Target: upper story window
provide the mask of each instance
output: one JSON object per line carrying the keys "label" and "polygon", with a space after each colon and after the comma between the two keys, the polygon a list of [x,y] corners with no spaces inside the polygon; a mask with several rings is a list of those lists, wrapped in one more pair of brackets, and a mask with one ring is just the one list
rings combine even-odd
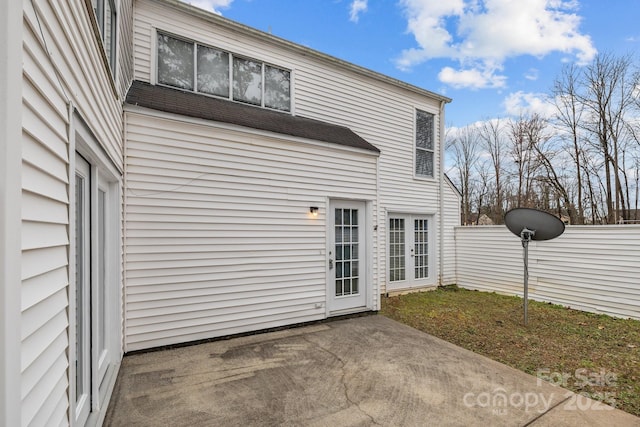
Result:
{"label": "upper story window", "polygon": [[157,77],[158,83],[183,89],[221,97],[258,106],[290,112],[290,71],[269,65],[262,62],[237,56],[221,50],[164,34],[158,32]]}
{"label": "upper story window", "polygon": [[434,128],[434,115],[420,110],[416,110],[415,150],[415,172],[416,176],[425,177],[434,177],[434,139],[435,135]]}
{"label": "upper story window", "polygon": [[115,0],[92,0],[92,3],[97,20],[98,26],[108,62],[114,77],[115,75],[116,57],[116,46],[117,20]]}

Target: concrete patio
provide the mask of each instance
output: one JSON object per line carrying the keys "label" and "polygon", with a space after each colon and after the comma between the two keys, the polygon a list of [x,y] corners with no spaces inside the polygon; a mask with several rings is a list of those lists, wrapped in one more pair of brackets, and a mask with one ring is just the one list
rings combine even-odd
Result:
{"label": "concrete patio", "polygon": [[116,426],[434,426],[640,426],[639,418],[573,393],[379,315],[372,315],[185,347],[133,355],[124,358],[104,426]]}

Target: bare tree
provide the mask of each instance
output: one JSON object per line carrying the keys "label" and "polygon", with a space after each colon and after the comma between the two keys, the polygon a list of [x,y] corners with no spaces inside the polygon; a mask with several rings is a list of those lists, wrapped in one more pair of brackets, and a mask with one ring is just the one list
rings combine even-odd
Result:
{"label": "bare tree", "polygon": [[462,224],[468,224],[471,219],[472,205],[471,200],[473,179],[472,175],[475,166],[479,158],[479,142],[476,129],[472,127],[466,127],[458,130],[455,135],[449,138],[447,142],[447,149],[452,153],[462,195]]}
{"label": "bare tree", "polygon": [[490,155],[493,169],[495,198],[493,207],[491,214],[492,219],[495,224],[501,224],[503,221],[504,203],[503,199],[504,191],[502,183],[502,177],[503,167],[502,162],[505,150],[506,151],[502,128],[500,119],[485,120],[479,130],[479,135],[483,143],[484,147]]}
{"label": "bare tree", "polygon": [[556,113],[555,118],[559,125],[566,129],[571,142],[571,148],[569,151],[575,164],[576,186],[577,194],[576,198],[577,206],[577,213],[576,218],[571,223],[584,224],[583,189],[582,177],[583,173],[581,165],[581,154],[582,148],[579,125],[582,118],[583,106],[579,101],[577,92],[579,74],[576,66],[573,64],[563,68],[560,78],[556,79],[552,92]]}
{"label": "bare tree", "polygon": [[482,212],[487,202],[487,196],[489,192],[490,184],[490,167],[487,161],[477,163],[475,168],[477,176],[477,185],[475,186],[476,204],[476,217],[475,224],[478,225],[481,218]]}
{"label": "bare tree", "polygon": [[510,145],[510,151],[516,170],[517,185],[516,203],[516,207],[529,207],[533,205],[534,194],[533,193],[533,183],[537,170],[539,166],[539,162],[531,144],[531,140],[530,119],[522,116],[517,119],[510,121],[508,125],[508,134]]}
{"label": "bare tree", "polygon": [[625,111],[632,102],[632,94],[635,88],[629,76],[631,69],[631,60],[629,56],[621,57],[616,57],[610,54],[598,54],[593,63],[587,66],[583,74],[582,83],[584,90],[578,97],[579,101],[584,105],[587,113],[581,122],[581,126],[587,131],[593,133],[597,138],[598,147],[603,160],[605,178],[606,217],[608,223],[616,223],[621,209],[624,216],[626,210],[625,195],[623,191],[619,172],[620,168],[619,149],[625,122]]}
{"label": "bare tree", "polygon": [[572,224],[576,219],[576,214],[565,180],[560,172],[560,164],[556,161],[556,155],[558,150],[551,146],[552,136],[548,130],[547,121],[539,115],[535,114],[521,123],[529,146],[534,153],[536,162],[541,166],[542,170],[538,176],[538,179],[546,184],[545,190],[547,194],[541,200],[548,204],[541,207],[546,210],[551,210],[551,204],[548,202],[553,199],[555,208],[559,217],[561,217],[565,210]]}

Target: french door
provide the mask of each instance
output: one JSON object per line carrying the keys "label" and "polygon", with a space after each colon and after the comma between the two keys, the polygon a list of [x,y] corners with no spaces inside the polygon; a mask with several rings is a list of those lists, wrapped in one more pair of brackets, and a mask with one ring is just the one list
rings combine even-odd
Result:
{"label": "french door", "polygon": [[366,306],[367,286],[366,280],[367,272],[367,264],[366,260],[367,246],[365,222],[366,203],[356,201],[331,201],[330,206],[329,222],[328,263],[328,306],[329,312],[347,311],[364,307]]}
{"label": "french door", "polygon": [[75,417],[76,425],[84,425],[92,412],[100,410],[106,394],[107,383],[104,379],[109,369],[112,357],[110,350],[109,310],[108,305],[110,290],[108,284],[112,277],[107,270],[110,250],[109,227],[109,207],[113,201],[108,181],[84,158],[80,154],[76,154],[75,193],[75,367]]}
{"label": "french door", "polygon": [[388,284],[387,288],[392,290],[424,286],[433,283],[433,277],[430,238],[431,217],[422,215],[390,214],[388,218],[388,255],[387,259],[388,271]]}

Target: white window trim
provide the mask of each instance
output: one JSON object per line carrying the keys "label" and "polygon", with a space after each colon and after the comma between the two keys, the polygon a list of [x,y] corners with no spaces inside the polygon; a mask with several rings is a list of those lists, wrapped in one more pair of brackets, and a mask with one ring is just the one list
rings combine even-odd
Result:
{"label": "white window trim", "polygon": [[22,74],[23,52],[22,42],[16,35],[22,33],[23,19],[23,8],[15,2],[7,1],[0,3],[0,56],[5,61],[0,70],[0,91],[3,95],[0,106],[0,203],[3,207],[0,213],[0,346],[3,350],[0,356],[0,425],[12,426],[21,424],[21,354],[19,350],[21,345],[21,279],[22,231],[21,227],[22,213],[21,209],[22,173],[22,107]]}
{"label": "white window trim", "polygon": [[[439,142],[436,138],[437,134],[436,129],[436,125],[438,114],[428,109],[415,107],[413,110],[413,139],[412,144],[413,148],[412,157],[413,161],[412,166],[412,172],[414,180],[431,181],[436,181],[438,174],[438,160],[436,157],[436,153]],[[433,115],[433,150],[430,150],[417,147],[417,117],[418,111],[421,111]],[[423,175],[416,174],[417,150],[420,149],[428,152],[432,152],[433,156],[433,176]]]}
{"label": "white window trim", "polygon": [[[235,53],[228,50],[178,35],[174,33],[153,27],[152,30],[152,47],[154,54],[153,67],[150,80],[152,84],[205,96],[232,101],[243,105],[247,105],[281,113],[286,114],[294,115],[294,69],[287,67],[278,65],[251,57]],[[159,62],[158,53],[158,35],[161,34],[186,42],[192,43],[194,47],[194,82],[192,90],[184,89],[159,82],[158,75],[158,66]],[[228,54],[229,64],[229,93],[227,97],[197,91],[197,48],[198,45],[220,51]],[[234,58],[239,58],[261,64],[261,73],[262,77],[261,92],[261,101],[260,105],[235,100],[233,96],[233,62]],[[265,106],[265,90],[266,86],[265,77],[265,65],[289,72],[289,111]]]}

